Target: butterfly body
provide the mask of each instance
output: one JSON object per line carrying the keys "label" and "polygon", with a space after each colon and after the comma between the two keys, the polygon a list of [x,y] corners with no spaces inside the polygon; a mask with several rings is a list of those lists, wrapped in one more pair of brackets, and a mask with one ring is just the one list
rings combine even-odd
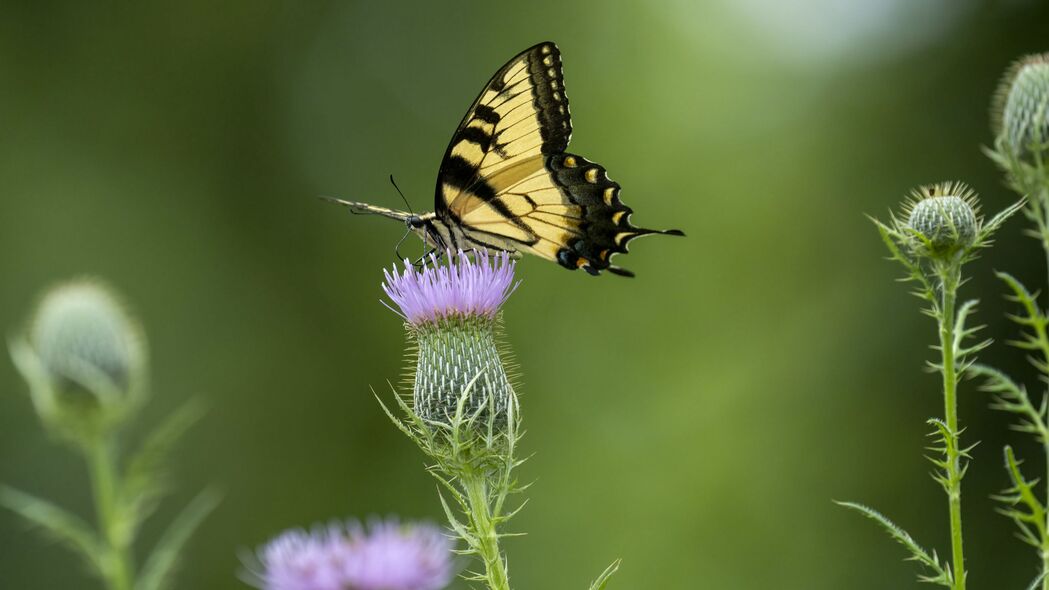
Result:
{"label": "butterfly body", "polygon": [[533,254],[574,270],[580,268],[595,276],[603,270],[631,277],[631,272],[611,264],[612,255],[626,253],[629,240],[651,234],[684,235],[678,230],[653,230],[633,226],[629,219],[632,210],[619,200],[620,186],[609,178],[603,166],[566,152],[572,129],[559,52],[555,44],[546,41],[524,51],[504,65],[486,85],[458,127],[446,151],[437,178],[434,211],[418,215],[357,202],[332,199],[358,213],[371,213],[402,221],[431,247],[443,249],[473,249]]}

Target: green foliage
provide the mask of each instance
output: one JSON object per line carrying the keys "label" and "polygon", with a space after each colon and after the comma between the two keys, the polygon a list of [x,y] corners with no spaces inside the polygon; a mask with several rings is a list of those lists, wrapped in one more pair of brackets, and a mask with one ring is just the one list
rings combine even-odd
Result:
{"label": "green foliage", "polygon": [[927,420],[935,428],[931,435],[936,441],[927,449],[936,453],[928,458],[936,468],[933,477],[945,492],[949,506],[952,562],[950,570],[940,564],[934,553],[930,555],[918,546],[907,533],[876,511],[858,504],[848,503],[842,504],[858,511],[882,525],[892,537],[909,548],[914,558],[934,573],[921,579],[959,590],[964,590],[966,582],[961,511],[961,483],[967,471],[972,447],[962,447],[957,407],[957,390],[961,376],[974,365],[978,353],[990,344],[989,340],[973,340],[983,326],[968,326],[977,304],[974,299],[957,305],[957,293],[964,281],[962,273],[964,265],[977,257],[980,250],[990,245],[994,234],[1006,220],[1022,207],[1022,201],[1004,209],[986,222],[977,214],[979,204],[974,192],[961,183],[940,183],[917,188],[903,207],[905,221],[890,212],[890,223],[871,218],[890,253],[890,258],[903,266],[905,274],[902,280],[918,285],[912,292],[926,303],[923,312],[937,322],[939,359],[927,362],[929,368],[941,375],[945,417]]}
{"label": "green foliage", "polygon": [[1009,318],[1020,326],[1024,331],[1020,340],[1009,341],[1011,345],[1024,350],[1040,353],[1041,359],[1031,356],[1027,357],[1030,361],[1041,373],[1049,375],[1049,337],[1047,337],[1047,328],[1049,321],[1036,302],[1038,293],[1032,294],[1021,282],[1007,273],[999,272],[995,274],[1011,289],[1012,293],[1008,298],[1012,301],[1020,303],[1023,309],[1023,315],[1009,314]]}
{"label": "green foliage", "polygon": [[856,511],[879,524],[890,536],[902,545],[909,551],[910,556],[906,559],[916,561],[929,570],[929,574],[918,575],[920,581],[937,584],[950,588],[954,588],[954,582],[951,572],[940,560],[935,551],[930,554],[917,543],[910,534],[879,512],[862,504],[850,502],[835,502],[839,505]]}
{"label": "green foliage", "polygon": [[[1010,446],[1003,449],[1006,469],[1012,485],[995,498],[1005,505],[1000,511],[1017,525],[1020,539],[1039,549],[1043,562],[1041,576],[1032,585],[1049,584],[1049,539],[1045,503],[1038,499],[1036,490],[1037,480],[1027,480],[1020,470],[1020,464]],[[1011,426],[1015,430],[1032,435],[1049,455],[1049,394],[1043,393],[1040,403],[1033,401],[1026,387],[999,370],[984,365],[973,365],[967,370],[971,376],[983,378],[981,389],[994,395],[991,408],[1017,415],[1017,422]],[[1012,291],[1007,299],[1020,304],[1023,313],[1007,315],[1010,319],[1021,327],[1021,338],[1009,342],[1014,346],[1029,352],[1028,359],[1044,378],[1049,377],[1049,339],[1047,335],[1048,320],[1036,301],[1037,294],[1032,293],[1016,278],[1000,271],[997,275]]]}
{"label": "green foliage", "polygon": [[991,393],[995,396],[991,408],[1019,415],[1019,421],[1011,427],[1017,431],[1031,434],[1044,444],[1049,438],[1049,429],[1047,429],[1046,414],[1047,409],[1046,400],[1043,395],[1043,402],[1036,407],[1030,398],[1026,388],[1022,385],[1018,384],[999,370],[983,365],[972,365],[967,372],[974,377],[984,377],[984,382],[981,386],[981,390]]}
{"label": "green foliage", "polygon": [[475,555],[483,562],[483,572],[466,571],[463,576],[468,580],[483,582],[492,590],[509,590],[509,584],[505,558],[499,548],[500,528],[523,508],[523,503],[512,510],[506,511],[507,498],[526,489],[515,478],[514,469],[526,460],[516,458],[516,447],[522,435],[516,395],[511,392],[505,411],[505,426],[501,416],[495,412],[495,400],[486,394],[479,404],[471,392],[481,375],[475,375],[458,397],[455,411],[444,420],[434,422],[415,413],[405,400],[394,393],[405,418],[399,419],[379,400],[384,410],[397,427],[416,443],[433,462],[427,470],[437,480],[441,503],[452,529],[466,544],[465,554]]}
{"label": "green foliage", "polygon": [[220,494],[213,490],[207,489],[196,496],[183,510],[169,526],[147,559],[134,590],[164,590],[170,587],[179,556],[184,546],[195,531],[209,514],[217,507],[220,501]]}
{"label": "green foliage", "polygon": [[[1049,176],[1046,172],[1046,156],[1049,152],[1049,116],[1049,63],[1044,55],[1032,55],[1019,60],[1006,74],[996,96],[994,110],[996,138],[994,150],[986,150],[987,155],[1005,172],[1007,185],[1026,199],[1024,214],[1035,226],[1025,232],[1040,241],[1049,262]],[[1012,485],[996,498],[1005,503],[1001,512],[1017,524],[1020,538],[1040,551],[1042,573],[1030,586],[1049,590],[1049,539],[1045,502],[1039,500],[1035,488],[1037,481],[1025,479],[1011,447],[1005,446],[1005,467]],[[983,366],[969,367],[969,373],[984,380],[982,389],[994,395],[993,408],[1014,414],[1019,418],[1012,428],[1032,435],[1041,445],[1049,460],[1049,413],[1049,393],[1043,393],[1040,404],[1033,401],[1026,387],[998,370]],[[1049,380],[1049,339],[1046,334],[1049,321],[1037,302],[1038,293],[1033,293],[1012,275],[1000,271],[997,275],[1012,292],[1007,298],[1021,305],[1021,313],[1007,316],[1020,327],[1021,336],[1009,344],[1028,352],[1028,360],[1037,369],[1043,381]]]}
{"label": "green foliage", "polygon": [[1015,522],[1020,530],[1020,538],[1032,546],[1040,548],[1046,545],[1046,509],[1042,502],[1038,499],[1034,488],[1037,484],[1037,480],[1027,481],[1020,470],[1020,463],[1015,457],[1013,449],[1008,445],[1004,449],[1005,465],[1012,485],[995,498],[1000,501],[1006,506],[999,511]]}
{"label": "green foliage", "polygon": [[589,590],[603,590],[606,588],[607,584],[611,577],[613,575],[617,572],[621,564],[621,560],[617,559],[609,565],[591,585]]}
{"label": "green foliage", "polygon": [[100,559],[104,552],[103,543],[87,523],[77,516],[50,502],[12,488],[0,485],[0,504],[20,516],[46,536],[60,542],[78,553],[98,575],[102,575],[103,567]]}
{"label": "green foliage", "polygon": [[127,315],[111,293],[92,282],[63,285],[46,296],[36,314],[30,335],[11,339],[11,357],[28,384],[34,407],[47,432],[78,450],[88,464],[96,512],[97,533],[80,518],[51,503],[8,487],[0,486],[0,503],[51,537],[56,538],[82,556],[110,590],[161,590],[171,582],[178,554],[194,530],[219,502],[216,493],[207,490],[198,496],[168,528],[147,561],[141,576],[136,579],[131,551],[140,526],[152,513],[168,486],[163,467],[174,444],[202,415],[201,405],[192,401],[156,427],[122,469],[117,443],[121,429],[147,395],[144,379],[147,369],[143,335],[134,319]]}
{"label": "green foliage", "polygon": [[[394,397],[404,417],[399,418],[376,396],[387,417],[433,461],[427,469],[437,482],[440,502],[451,529],[466,544],[460,553],[477,557],[483,566],[481,571],[467,570],[461,576],[468,581],[482,583],[490,590],[510,590],[507,561],[499,546],[500,538],[519,535],[502,531],[508,522],[525,507],[527,499],[512,508],[507,505],[510,498],[525,491],[530,484],[520,484],[514,470],[528,459],[517,457],[517,448],[523,435],[517,395],[510,387],[503,412],[497,412],[495,396],[484,393],[479,400],[473,390],[482,375],[476,374],[465,386],[458,398],[454,412],[439,420],[431,420],[416,413],[406,400],[394,391]],[[591,590],[603,590],[621,563],[616,559],[590,586]]]}
{"label": "green foliage", "polygon": [[165,471],[165,464],[174,446],[181,438],[204,414],[203,404],[196,400],[191,400],[170,415],[145,439],[136,453],[130,457],[124,476],[124,481],[121,491],[122,512],[127,514],[132,532],[146,519],[152,514],[160,500],[169,487],[168,477]]}

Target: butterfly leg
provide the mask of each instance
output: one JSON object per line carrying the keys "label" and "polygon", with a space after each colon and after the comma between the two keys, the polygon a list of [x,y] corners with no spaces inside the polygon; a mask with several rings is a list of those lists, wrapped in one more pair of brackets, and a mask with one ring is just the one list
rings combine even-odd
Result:
{"label": "butterfly leg", "polygon": [[443,257],[443,252],[435,248],[431,248],[412,264],[417,269],[422,269],[427,263],[428,258],[435,253],[438,255],[431,260],[435,263]]}

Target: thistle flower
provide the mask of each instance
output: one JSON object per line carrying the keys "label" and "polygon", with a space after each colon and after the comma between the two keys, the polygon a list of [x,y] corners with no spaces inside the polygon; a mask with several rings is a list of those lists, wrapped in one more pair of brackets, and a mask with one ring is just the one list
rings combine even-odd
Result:
{"label": "thistle flower", "polygon": [[11,342],[11,353],[15,363],[29,384],[34,407],[44,423],[66,434],[82,435],[122,420],[141,402],[146,365],[145,339],[136,321],[128,314],[116,295],[98,280],[82,279],[57,286],[45,294],[32,317],[26,333]]}
{"label": "thistle flower", "polygon": [[1035,147],[1039,150],[1044,150],[1049,138],[1049,76],[1049,53],[1028,55],[1015,63],[1005,74],[996,93],[992,113],[994,130],[1013,154],[1021,155]]}
{"label": "thistle flower", "polygon": [[264,590],[440,590],[449,584],[454,574],[451,540],[436,527],[426,523],[402,524],[394,519],[373,522],[367,530],[356,522],[319,527],[310,532],[295,530],[285,532],[259,550],[256,557],[257,563],[249,565],[248,582]]}
{"label": "thistle flower", "polygon": [[514,283],[514,264],[505,252],[492,257],[486,252],[474,253],[475,261],[461,250],[456,254],[448,253],[448,262],[442,266],[436,257],[431,255],[430,264],[418,270],[406,261],[403,272],[385,271],[383,289],[399,310],[387,305],[405,320],[409,336],[416,345],[412,410],[416,415],[428,421],[447,423],[457,412],[460,399],[465,395],[464,413],[500,420],[505,414],[512,390],[496,341],[500,308],[519,283]]}
{"label": "thistle flower", "polygon": [[[490,590],[510,589],[507,560],[500,546],[504,526],[524,506],[510,507],[508,498],[524,490],[514,471],[524,461],[516,456],[523,432],[516,393],[510,383],[496,341],[501,306],[519,283],[514,283],[514,265],[505,252],[492,257],[485,252],[474,252],[472,261],[462,250],[456,254],[449,252],[444,265],[431,255],[430,265],[418,270],[405,261],[404,270],[386,271],[383,289],[398,308],[389,308],[405,319],[409,337],[417,346],[414,362],[414,389],[411,403],[397,395],[396,401],[406,418],[399,418],[379,399],[385,413],[431,460],[428,470],[440,483],[442,505],[452,530],[466,545],[458,553],[476,556],[482,566],[463,577],[470,582],[481,582]],[[601,573],[589,588],[602,590],[619,566],[618,559]]]}
{"label": "thistle flower", "polygon": [[961,182],[943,183],[922,187],[912,192],[911,201],[904,207],[907,214],[907,227],[915,233],[914,249],[919,253],[934,258],[951,256],[956,252],[966,250],[972,247],[979,232],[981,221],[978,216],[979,205],[975,192]]}

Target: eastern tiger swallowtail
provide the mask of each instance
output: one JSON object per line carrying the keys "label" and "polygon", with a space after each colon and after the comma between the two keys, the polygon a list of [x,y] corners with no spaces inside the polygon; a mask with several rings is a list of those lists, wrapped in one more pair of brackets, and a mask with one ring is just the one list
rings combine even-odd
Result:
{"label": "eastern tiger swallowtail", "polygon": [[435,249],[479,249],[534,254],[573,270],[580,268],[595,276],[603,270],[631,277],[632,272],[611,264],[612,255],[626,253],[629,240],[651,234],[684,235],[680,230],[651,230],[630,224],[631,209],[619,200],[620,185],[609,178],[603,166],[566,151],[572,130],[568,102],[565,92],[560,51],[553,42],[544,42],[525,50],[499,69],[475,100],[450,141],[437,176],[435,211],[418,215],[359,202],[330,199],[358,213],[375,214],[405,222],[410,229]]}

